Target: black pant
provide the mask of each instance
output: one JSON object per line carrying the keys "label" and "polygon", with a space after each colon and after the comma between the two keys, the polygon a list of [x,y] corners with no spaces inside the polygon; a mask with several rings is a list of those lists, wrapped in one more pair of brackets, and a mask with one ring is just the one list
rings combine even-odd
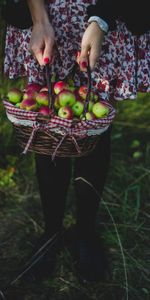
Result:
{"label": "black pant", "polygon": [[[87,156],[74,159],[73,170],[75,193],[76,191],[76,203],[77,225],[80,235],[88,235],[94,231],[95,229],[96,214],[99,206],[100,199],[98,195],[102,194],[104,187],[109,167],[111,150],[110,149],[110,129],[101,135],[100,139],[95,149]],[[72,160],[69,158],[61,158],[57,157],[54,162],[51,161],[51,157],[45,155],[35,154],[36,162],[36,169],[39,186],[42,205],[43,209],[45,224],[45,231],[49,236],[61,228],[64,213],[65,203],[68,187],[70,182],[72,163],[71,165]]]}

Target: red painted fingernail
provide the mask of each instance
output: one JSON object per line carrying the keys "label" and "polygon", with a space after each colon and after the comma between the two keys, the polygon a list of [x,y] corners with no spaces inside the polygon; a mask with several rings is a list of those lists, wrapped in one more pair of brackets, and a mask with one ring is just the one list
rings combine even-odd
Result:
{"label": "red painted fingernail", "polygon": [[88,62],[85,61],[81,62],[82,69],[83,68],[87,68],[87,63]]}
{"label": "red painted fingernail", "polygon": [[51,63],[50,62],[50,59],[47,57],[44,58],[44,63],[47,64]]}

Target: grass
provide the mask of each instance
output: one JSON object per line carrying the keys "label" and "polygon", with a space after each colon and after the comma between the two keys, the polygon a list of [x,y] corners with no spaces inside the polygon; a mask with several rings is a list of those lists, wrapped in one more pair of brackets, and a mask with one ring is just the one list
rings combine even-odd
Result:
{"label": "grass", "polygon": [[[112,131],[112,159],[110,171],[98,214],[97,223],[97,229],[104,241],[109,261],[109,269],[105,281],[98,284],[85,286],[81,285],[74,272],[74,265],[69,252],[66,248],[57,256],[57,267],[53,277],[38,284],[28,285],[20,280],[14,287],[9,290],[9,299],[22,300],[124,300],[148,300],[150,296],[149,286],[150,282],[150,252],[149,248],[150,220],[149,188],[150,182],[150,148],[149,135],[150,95],[139,94],[137,101],[126,101],[117,105],[118,113]],[[0,106],[0,178],[0,287],[7,285],[14,277],[21,265],[27,261],[32,252],[34,242],[43,231],[43,219],[35,173],[34,159],[33,154],[20,155],[20,151],[16,144],[15,136],[7,119],[2,104]],[[65,228],[75,223],[75,209],[74,202],[75,198],[72,185],[70,185],[64,221]],[[9,87],[11,82],[2,81],[0,91],[2,96]]]}

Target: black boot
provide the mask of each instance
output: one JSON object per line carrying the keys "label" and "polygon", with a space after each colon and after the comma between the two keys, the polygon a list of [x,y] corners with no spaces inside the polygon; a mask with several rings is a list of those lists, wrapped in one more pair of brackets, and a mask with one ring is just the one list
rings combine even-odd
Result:
{"label": "black boot", "polygon": [[92,282],[94,283],[100,281],[104,279],[105,273],[107,266],[107,261],[106,256],[102,242],[99,238],[98,236],[94,235],[93,236],[86,239],[84,238],[78,239],[77,243],[78,251],[78,255],[79,255],[76,266],[77,272],[77,274],[81,282],[84,283]]}
{"label": "black boot", "polygon": [[97,281],[103,278],[105,272],[106,262],[103,247],[101,242],[96,236],[96,228],[95,230],[97,213],[99,208],[100,198],[103,191],[109,167],[110,161],[110,130],[106,131],[108,132],[102,134],[99,142],[93,152],[89,155],[85,157],[81,158],[77,158],[75,162],[74,174],[75,178],[75,188],[77,199],[77,205],[76,209],[77,215],[77,221],[76,225],[77,229],[77,253],[78,258],[77,269],[79,274],[83,281]]}

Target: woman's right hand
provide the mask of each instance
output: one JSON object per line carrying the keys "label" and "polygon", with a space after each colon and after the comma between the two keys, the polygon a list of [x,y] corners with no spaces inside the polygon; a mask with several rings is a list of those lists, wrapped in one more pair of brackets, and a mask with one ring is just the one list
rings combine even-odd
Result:
{"label": "woman's right hand", "polygon": [[48,19],[47,21],[34,23],[32,33],[31,35],[30,46],[31,51],[41,66],[52,62],[54,53],[54,50],[55,36],[53,28],[49,22]]}

